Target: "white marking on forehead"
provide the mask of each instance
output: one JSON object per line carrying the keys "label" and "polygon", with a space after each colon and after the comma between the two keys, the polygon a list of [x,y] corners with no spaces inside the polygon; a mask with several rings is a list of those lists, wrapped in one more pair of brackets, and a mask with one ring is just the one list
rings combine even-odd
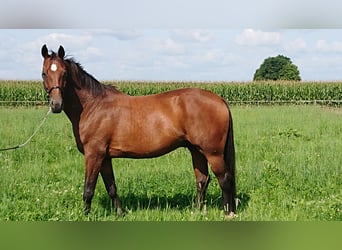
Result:
{"label": "white marking on forehead", "polygon": [[52,71],[56,71],[57,69],[57,65],[53,63],[54,64],[51,64],[50,68]]}

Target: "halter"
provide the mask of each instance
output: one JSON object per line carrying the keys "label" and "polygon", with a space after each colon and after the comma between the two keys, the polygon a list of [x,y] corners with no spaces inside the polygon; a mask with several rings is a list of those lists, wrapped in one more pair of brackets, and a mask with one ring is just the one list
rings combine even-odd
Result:
{"label": "halter", "polygon": [[62,88],[61,87],[56,85],[56,86],[51,87],[51,88],[46,90],[46,91],[50,96],[50,93],[55,89],[59,89],[62,93]]}

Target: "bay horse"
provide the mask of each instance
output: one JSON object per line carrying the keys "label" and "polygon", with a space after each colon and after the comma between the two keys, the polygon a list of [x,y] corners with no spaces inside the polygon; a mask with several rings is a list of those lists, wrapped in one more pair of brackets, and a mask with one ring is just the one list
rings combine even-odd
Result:
{"label": "bay horse", "polygon": [[203,205],[209,181],[208,162],[222,190],[222,203],[226,218],[233,218],[236,213],[235,157],[232,116],[227,104],[222,98],[211,92],[195,88],[187,88],[146,96],[130,96],[121,92],[112,86],[102,84],[84,70],[82,66],[72,58],[66,57],[64,47],[60,46],[57,53],[49,50],[45,44],[41,49],[43,59],[42,75],[44,87],[49,96],[49,104],[53,113],[59,113],[63,110],[72,123],[72,127],[78,150],[84,155],[85,163],[85,177],[83,197],[86,215],[90,212],[91,204],[99,173],[101,175],[112,204],[119,214],[123,213],[121,202],[118,196],[111,159],[120,157],[129,158],[149,158],[161,156],[179,147],[186,147],[190,151],[196,180],[197,194],[195,199],[197,203]]}

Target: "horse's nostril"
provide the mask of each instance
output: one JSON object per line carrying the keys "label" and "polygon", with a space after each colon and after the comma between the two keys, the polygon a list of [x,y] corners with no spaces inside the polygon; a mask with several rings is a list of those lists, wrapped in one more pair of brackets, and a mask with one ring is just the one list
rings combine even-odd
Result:
{"label": "horse's nostril", "polygon": [[50,106],[52,110],[53,113],[60,113],[62,110],[63,106],[63,102],[61,102],[54,100],[50,100]]}

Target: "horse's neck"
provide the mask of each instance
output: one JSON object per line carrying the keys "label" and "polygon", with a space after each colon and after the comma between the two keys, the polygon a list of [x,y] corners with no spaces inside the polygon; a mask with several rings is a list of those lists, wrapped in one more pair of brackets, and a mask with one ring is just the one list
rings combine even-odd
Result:
{"label": "horse's neck", "polygon": [[[81,106],[83,110],[84,105],[91,100],[92,100],[92,97],[90,91],[86,90],[86,88],[81,88],[81,84],[82,85],[79,81],[84,81],[86,80],[79,76],[81,75],[85,78],[89,77],[85,71],[83,71],[81,67],[76,63],[71,60],[67,60],[66,63],[68,70],[70,74],[70,78],[68,78],[67,90],[64,92],[69,94],[66,96],[68,104],[75,107],[76,106]],[[73,112],[73,110],[70,111]]]}
{"label": "horse's neck", "polygon": [[74,83],[70,82],[69,83],[69,87],[65,90],[66,96],[64,96],[65,106],[65,111],[68,112],[68,116],[79,116],[86,104],[92,101],[93,99],[91,92],[85,89],[78,88]]}
{"label": "horse's neck", "polygon": [[79,151],[83,153],[83,146],[80,139],[79,130],[79,123],[81,114],[83,110],[83,107],[81,102],[74,89],[73,89],[71,93],[69,92],[70,94],[64,98],[64,111],[67,116],[68,117],[72,124],[73,132],[76,142]]}

